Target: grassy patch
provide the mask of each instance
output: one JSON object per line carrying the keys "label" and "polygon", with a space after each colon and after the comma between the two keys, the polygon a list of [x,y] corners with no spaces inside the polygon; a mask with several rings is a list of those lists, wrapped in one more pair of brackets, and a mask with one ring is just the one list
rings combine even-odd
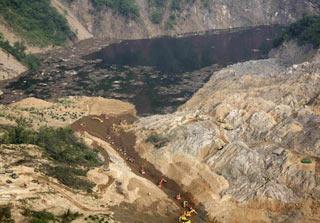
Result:
{"label": "grassy patch", "polygon": [[52,128],[44,127],[39,130],[39,132],[37,135],[36,145],[37,145],[45,149],[45,152],[52,158],[56,161],[63,163],[70,164],[79,165],[87,167],[92,167],[96,166],[100,164],[100,162],[97,156],[97,153],[86,147],[83,143],[79,142],[75,136],[74,137],[73,131],[69,128],[56,128],[58,129]]}
{"label": "grassy patch", "polygon": [[96,215],[90,215],[85,218],[85,221],[88,223],[108,223],[110,221],[114,222],[112,221],[114,220],[113,217],[108,214],[100,214]]}
{"label": "grassy patch", "polygon": [[77,212],[72,212],[69,210],[68,210],[60,216],[56,216],[52,213],[44,210],[42,211],[36,211],[29,209],[25,209],[23,213],[24,216],[28,218],[28,222],[31,223],[49,223],[53,222],[70,223],[82,215]]}
{"label": "grassy patch", "polygon": [[36,132],[25,127],[21,125],[16,126],[18,127],[3,127],[3,133],[0,139],[2,144],[32,144],[37,145],[43,148],[45,153],[53,160],[61,163],[79,165],[87,167],[93,167],[99,165],[100,163],[96,152],[88,148],[82,143],[78,141],[73,132],[70,128],[56,128],[44,127],[39,130],[39,132]]}
{"label": "grassy patch", "polygon": [[61,183],[71,188],[78,190],[82,190],[90,193],[95,184],[87,180],[84,176],[86,176],[87,170],[79,169],[74,167],[63,165],[59,164],[61,165],[55,166],[46,166],[45,169],[46,173],[50,176],[55,178]]}
{"label": "grassy patch", "polygon": [[11,207],[9,206],[0,206],[0,222],[3,223],[14,223],[14,220],[12,218],[11,211]]}
{"label": "grassy patch", "polygon": [[70,223],[74,220],[75,220],[81,216],[83,215],[77,212],[73,212],[68,209],[67,211],[60,216],[58,217],[60,218],[62,223]]}
{"label": "grassy patch", "polygon": [[151,12],[150,20],[155,24],[160,24],[162,22],[163,12],[159,10],[155,10]]}
{"label": "grassy patch", "polygon": [[34,211],[29,209],[25,209],[23,213],[23,215],[29,218],[29,222],[32,223],[47,223],[55,221],[56,219],[54,215],[54,214],[51,213],[46,211]]}
{"label": "grassy patch", "polygon": [[148,0],[149,9],[150,13],[150,20],[155,24],[160,24],[162,21],[163,15],[165,11],[165,10],[168,0]]}
{"label": "grassy patch", "polygon": [[37,132],[29,129],[22,124],[15,127],[4,127],[0,128],[0,143],[7,144],[32,144],[37,145],[43,149],[45,154],[54,162],[52,166],[47,165],[43,167],[46,174],[55,178],[65,185],[72,188],[87,191],[91,191],[94,184],[85,178],[87,172],[90,168],[98,166],[102,164],[98,156],[97,152],[90,149],[80,142],[77,139],[74,135],[72,130],[68,128],[56,128],[43,127]]}
{"label": "grassy patch", "polygon": [[0,14],[4,19],[9,26],[17,33],[21,35],[27,42],[31,44],[40,46],[55,45],[63,45],[67,39],[71,39],[74,38],[74,34],[68,25],[66,20],[63,16],[58,13],[56,9],[52,7],[49,0],[0,0]]}
{"label": "grassy patch", "polygon": [[139,8],[135,0],[92,0],[93,5],[98,9],[104,6],[110,8],[115,12],[121,15],[131,19],[136,19],[140,16],[139,12]]}
{"label": "grassy patch", "polygon": [[[159,24],[163,21],[163,16],[167,8],[169,11],[170,15],[166,22],[166,28],[169,30],[173,28],[176,24],[176,16],[179,12],[183,10],[186,5],[191,4],[195,2],[195,0],[148,0],[150,19],[154,24]],[[201,0],[204,6],[204,7],[208,7],[208,0]]]}
{"label": "grassy patch", "polygon": [[166,25],[166,29],[169,30],[173,29],[176,24],[176,16],[173,14],[172,16],[171,14],[167,21]]}
{"label": "grassy patch", "polygon": [[40,65],[40,63],[39,59],[31,54],[26,53],[26,47],[23,42],[17,42],[12,45],[6,40],[5,39],[1,33],[0,34],[0,48],[1,48],[9,54],[10,54],[16,58],[19,61],[30,69],[32,70],[36,70]]}
{"label": "grassy patch", "polygon": [[311,44],[315,47],[318,48],[320,45],[320,16],[305,16],[300,20],[292,24],[288,27],[285,30],[280,37],[274,40],[273,43],[274,47],[278,47],[279,46],[284,42],[292,40],[297,40],[298,44],[302,45],[305,44]]}

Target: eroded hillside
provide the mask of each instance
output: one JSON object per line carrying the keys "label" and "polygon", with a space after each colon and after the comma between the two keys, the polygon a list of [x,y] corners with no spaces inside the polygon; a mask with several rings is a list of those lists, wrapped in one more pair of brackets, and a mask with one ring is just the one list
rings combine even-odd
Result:
{"label": "eroded hillside", "polygon": [[[0,222],[36,222],[41,220],[45,222],[55,220],[59,222],[122,222],[129,219],[133,221],[141,220],[145,222],[168,222],[175,218],[179,209],[178,205],[163,191],[139,173],[134,171],[125,158],[117,149],[112,141],[116,135],[115,129],[121,129],[125,125],[130,128],[130,121],[126,122],[125,116],[135,120],[135,111],[132,105],[118,101],[99,98],[71,97],[61,99],[54,104],[33,98],[26,99],[8,106],[1,106],[0,132],[1,150],[0,156],[1,162]],[[94,127],[104,123],[104,131],[110,132],[109,139],[91,135],[88,119]],[[78,136],[73,135],[69,125],[78,120],[80,121],[71,126]],[[88,122],[83,122],[84,118]]]}
{"label": "eroded hillside", "polygon": [[177,34],[199,32],[215,29],[223,29],[273,24],[288,24],[298,19],[304,14],[312,14],[318,12],[318,5],[312,1],[303,0],[303,1],[292,0],[288,1],[277,0],[269,1],[254,0],[246,1],[225,1],[217,0],[213,1],[199,0],[186,1],[168,0],[164,1],[148,0],[133,0],[119,1],[123,4],[112,4],[118,1],[89,0],[82,1],[78,0],[61,0],[73,13],[79,20],[94,36],[101,37],[107,37],[123,39],[143,38],[168,34]]}
{"label": "eroded hillside", "polygon": [[315,56],[312,61],[286,67],[276,59],[253,61],[233,65],[213,74],[209,82],[201,89],[176,113],[142,118],[136,125],[138,136],[137,151],[169,177],[181,183],[182,188],[192,193],[197,201],[202,203],[210,215],[223,222],[259,222],[319,222],[319,191],[320,187],[319,174],[319,135],[320,131],[319,120],[319,104],[320,68],[319,57]]}

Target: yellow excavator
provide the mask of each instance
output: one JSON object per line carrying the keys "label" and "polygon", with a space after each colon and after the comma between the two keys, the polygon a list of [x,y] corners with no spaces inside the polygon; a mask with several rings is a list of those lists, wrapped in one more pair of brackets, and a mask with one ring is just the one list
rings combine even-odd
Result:
{"label": "yellow excavator", "polygon": [[192,223],[190,219],[184,214],[180,216],[179,219],[179,223]]}
{"label": "yellow excavator", "polygon": [[192,223],[192,221],[190,219],[192,215],[193,214],[197,214],[197,212],[192,208],[191,207],[189,211],[185,211],[179,218],[179,223]]}

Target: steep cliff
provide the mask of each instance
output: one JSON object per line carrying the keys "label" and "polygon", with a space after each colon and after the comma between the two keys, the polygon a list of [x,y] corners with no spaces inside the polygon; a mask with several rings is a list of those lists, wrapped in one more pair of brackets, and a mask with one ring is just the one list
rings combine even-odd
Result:
{"label": "steep cliff", "polygon": [[[280,0],[264,1],[260,0],[238,1],[225,1],[221,0],[207,1],[200,0],[188,1],[164,1],[158,5],[150,0],[131,0],[137,5],[139,16],[134,18],[129,18],[105,5],[99,6],[92,4],[93,0],[60,0],[79,20],[87,29],[91,33],[95,36],[99,37],[124,38],[143,38],[167,34],[176,34],[205,31],[212,29],[224,29],[238,27],[254,26],[265,24],[287,24],[292,22],[299,18],[304,14],[310,14],[317,13],[319,9],[317,4],[307,0],[292,0],[288,1]],[[172,2],[178,2],[176,7]]]}

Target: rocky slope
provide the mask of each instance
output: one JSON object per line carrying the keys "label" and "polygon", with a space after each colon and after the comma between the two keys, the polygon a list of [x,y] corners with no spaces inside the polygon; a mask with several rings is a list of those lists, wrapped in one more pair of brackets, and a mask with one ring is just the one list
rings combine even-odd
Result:
{"label": "rocky slope", "polygon": [[284,66],[278,58],[235,64],[215,73],[207,84],[200,90],[177,112],[173,114],[152,116],[140,119],[136,126],[138,136],[137,151],[169,177],[179,182],[184,189],[192,193],[200,204],[201,202],[211,217],[223,222],[319,222],[320,158],[319,142],[320,124],[319,126],[320,63],[319,56],[315,56],[308,62]]}
{"label": "rocky slope", "polygon": [[[206,31],[213,29],[222,29],[273,24],[287,24],[292,22],[299,18],[304,14],[312,14],[318,12],[318,5],[312,1],[304,0],[294,0],[286,1],[280,0],[264,1],[260,0],[240,1],[225,1],[221,0],[207,1],[196,0],[189,3],[184,2],[179,10],[173,11],[169,3],[165,7],[164,11],[160,24],[154,24],[150,19],[152,11],[148,0],[136,0],[139,10],[140,16],[137,20],[128,19],[118,14],[107,8],[98,9],[93,6],[91,0],[76,0],[72,1],[64,0],[60,0],[78,19],[85,28],[96,37],[104,37],[124,39],[139,38],[143,38],[168,34],[177,34]],[[168,21],[173,13],[176,18],[171,22],[173,26],[168,29]]]}

